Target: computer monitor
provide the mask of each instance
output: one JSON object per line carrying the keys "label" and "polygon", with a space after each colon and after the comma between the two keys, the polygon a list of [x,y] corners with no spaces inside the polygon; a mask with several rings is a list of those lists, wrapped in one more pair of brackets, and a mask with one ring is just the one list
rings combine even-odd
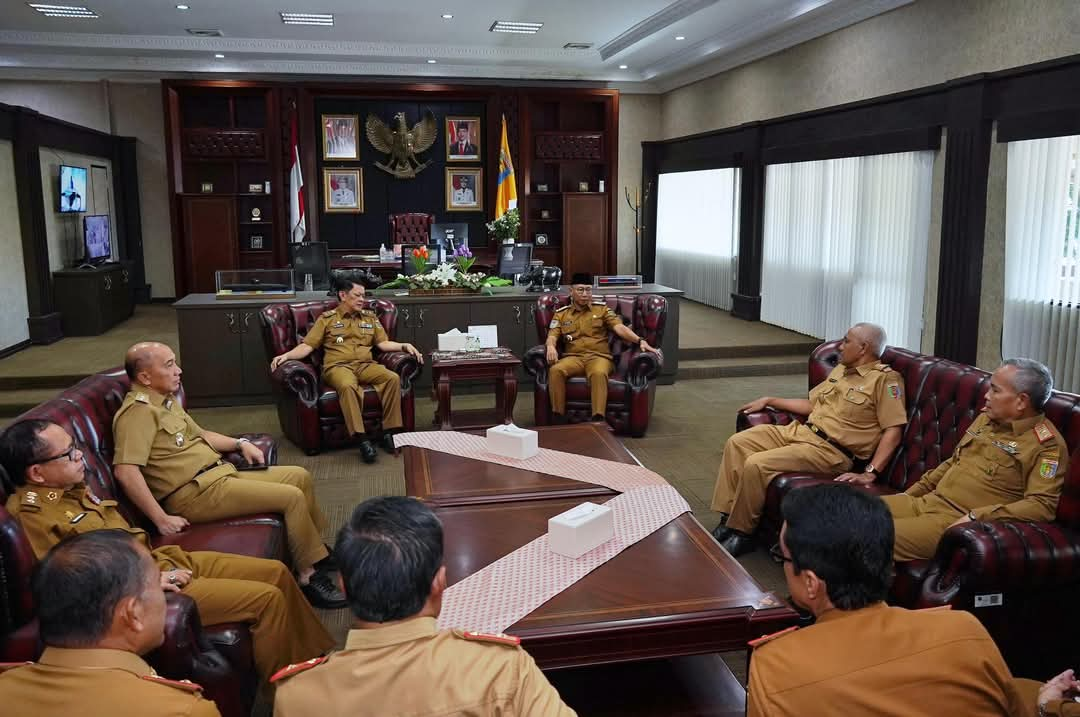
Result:
{"label": "computer monitor", "polygon": [[111,242],[110,217],[106,215],[89,215],[84,218],[84,263],[96,265],[108,262],[112,255]]}
{"label": "computer monitor", "polygon": [[533,250],[533,243],[520,243],[511,245],[501,245],[498,249],[496,273],[500,278],[513,279],[516,275],[525,273],[529,268]]}
{"label": "computer monitor", "polygon": [[[427,246],[429,257],[424,271],[430,270],[439,264],[444,262],[448,253],[439,244],[428,244]],[[411,245],[404,245],[402,249],[402,254],[401,259],[402,265],[402,269],[401,273],[406,276],[411,276],[418,273],[412,261],[412,250],[418,247]]]}
{"label": "computer monitor", "polygon": [[327,242],[307,242],[289,245],[290,258],[293,270],[293,279],[296,289],[304,289],[305,274],[312,274],[312,290],[320,291],[329,289],[330,285],[329,278],[330,262]]}
{"label": "computer monitor", "polygon": [[451,253],[459,246],[463,244],[468,247],[469,231],[469,225],[466,223],[447,223],[433,223],[431,230],[431,242],[445,247],[447,254]]}
{"label": "computer monitor", "polygon": [[58,182],[59,188],[59,202],[58,211],[62,213],[77,212],[85,212],[87,196],[87,169],[83,167],[60,165]]}

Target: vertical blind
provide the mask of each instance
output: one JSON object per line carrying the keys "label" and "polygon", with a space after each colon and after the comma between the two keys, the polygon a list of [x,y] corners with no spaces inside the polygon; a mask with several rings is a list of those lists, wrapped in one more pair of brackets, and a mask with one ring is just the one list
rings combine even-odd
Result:
{"label": "vertical blind", "polygon": [[731,294],[734,290],[734,268],[738,231],[739,174],[735,168],[660,174],[658,179],[656,247],[656,282],[683,290],[689,299],[726,310],[731,309]]}
{"label": "vertical blind", "polygon": [[922,151],[767,166],[766,175],[761,320],[819,338],[838,338],[855,322],[873,322],[885,328],[891,344],[915,350],[920,349],[934,152]]}
{"label": "vertical blind", "polygon": [[1080,392],[1080,236],[1080,213],[1077,196],[1080,191],[1080,135],[1008,143],[1007,159],[1005,286],[1002,349],[1004,358],[1029,357],[1045,363],[1054,374],[1056,387],[1070,392]]}

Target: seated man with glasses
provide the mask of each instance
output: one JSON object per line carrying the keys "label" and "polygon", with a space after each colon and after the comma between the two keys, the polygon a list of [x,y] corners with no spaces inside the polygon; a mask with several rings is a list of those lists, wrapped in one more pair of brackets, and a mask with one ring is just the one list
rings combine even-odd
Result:
{"label": "seated man with glasses", "polygon": [[[609,332],[613,332],[626,342],[638,345],[641,351],[660,353],[644,339],[638,336],[601,300],[592,300],[592,276],[579,272],[573,275],[571,282],[571,303],[557,310],[550,324],[546,342],[546,359],[549,365],[548,382],[552,410],[556,424],[565,422],[567,378],[585,375],[590,388],[592,421],[605,421],[609,377],[614,368],[609,347]],[[556,347],[560,336],[564,339],[564,355],[560,358]]]}
{"label": "seated man with glasses", "polygon": [[[289,570],[279,561],[207,551],[187,552],[174,544],[152,549],[152,555],[161,571],[160,584],[163,591],[182,592],[195,600],[203,624],[246,622],[252,631],[255,666],[264,680],[283,666],[321,655],[335,644],[308,604]],[[15,487],[5,506],[20,524],[36,556],[40,559],[55,545],[69,536],[114,528],[130,534],[144,547],[151,549],[148,533],[126,521],[115,501],[97,497],[84,482],[85,465],[83,455],[74,439],[60,426],[44,420],[22,420],[0,433],[0,462]]]}

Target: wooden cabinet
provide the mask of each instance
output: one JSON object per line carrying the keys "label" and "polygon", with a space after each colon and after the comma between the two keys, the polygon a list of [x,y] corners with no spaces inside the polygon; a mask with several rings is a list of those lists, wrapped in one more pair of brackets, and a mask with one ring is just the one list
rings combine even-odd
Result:
{"label": "wooden cabinet", "polygon": [[53,284],[55,308],[62,316],[62,328],[64,336],[91,336],[98,335],[130,317],[134,309],[131,278],[131,265],[127,261],[85,269],[75,269],[58,271],[53,273]]}
{"label": "wooden cabinet", "polygon": [[187,285],[197,292],[215,292],[215,271],[235,269],[239,266],[236,233],[236,203],[232,197],[217,196],[183,195],[181,199],[186,275]]}
{"label": "wooden cabinet", "polygon": [[564,278],[568,282],[575,272],[584,272],[595,274],[608,273],[608,267],[613,265],[608,255],[607,195],[597,194],[568,194],[563,196],[564,236],[563,254],[565,266],[570,273],[564,274]]}

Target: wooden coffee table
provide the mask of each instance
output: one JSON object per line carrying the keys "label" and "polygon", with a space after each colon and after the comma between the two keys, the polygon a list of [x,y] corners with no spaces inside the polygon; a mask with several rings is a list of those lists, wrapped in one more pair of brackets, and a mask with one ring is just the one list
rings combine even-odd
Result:
{"label": "wooden coffee table", "polygon": [[[508,348],[483,349],[475,354],[464,352],[431,352],[431,363],[433,389],[437,403],[435,423],[442,430],[484,428],[501,423],[511,423],[517,392],[517,382],[516,371],[522,362]],[[488,380],[493,383],[495,398],[495,409],[477,409],[452,412],[453,382],[464,380]]]}
{"label": "wooden coffee table", "polygon": [[[793,624],[798,616],[782,599],[761,589],[740,564],[730,557],[688,512],[626,550],[509,627],[543,668],[562,668],[745,649],[747,641]],[[602,504],[617,494],[607,488],[411,447],[404,448],[407,492],[432,503],[444,526],[444,560],[451,585],[547,532],[547,519],[588,500]],[[540,429],[540,445],[632,464],[636,459],[597,423]]]}

